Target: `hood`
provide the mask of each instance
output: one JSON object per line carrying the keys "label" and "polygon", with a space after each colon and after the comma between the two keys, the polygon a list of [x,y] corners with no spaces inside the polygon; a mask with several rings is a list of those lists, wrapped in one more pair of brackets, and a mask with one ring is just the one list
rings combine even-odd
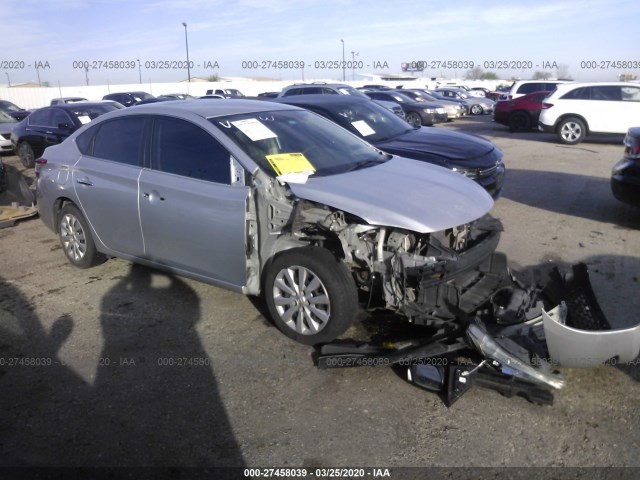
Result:
{"label": "hood", "polygon": [[493,143],[480,137],[444,129],[428,127],[417,128],[387,141],[376,142],[375,146],[384,151],[392,154],[429,162],[448,167],[477,168],[488,168],[494,165],[502,156],[501,152]]}
{"label": "hood", "polygon": [[316,178],[310,177],[305,184],[289,184],[290,189],[297,197],[336,208],[360,217],[372,225],[395,227],[422,233],[434,232],[461,225],[480,218],[491,210],[493,201],[488,193],[473,181],[462,175],[440,167],[401,157],[394,157],[385,163],[356,171]]}

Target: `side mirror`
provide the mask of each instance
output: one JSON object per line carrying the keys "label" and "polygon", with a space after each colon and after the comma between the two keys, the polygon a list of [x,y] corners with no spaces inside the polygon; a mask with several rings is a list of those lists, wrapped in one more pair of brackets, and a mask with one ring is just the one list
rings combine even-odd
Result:
{"label": "side mirror", "polygon": [[71,124],[67,123],[59,123],[58,126],[59,129],[65,129],[71,132],[75,130],[75,126]]}

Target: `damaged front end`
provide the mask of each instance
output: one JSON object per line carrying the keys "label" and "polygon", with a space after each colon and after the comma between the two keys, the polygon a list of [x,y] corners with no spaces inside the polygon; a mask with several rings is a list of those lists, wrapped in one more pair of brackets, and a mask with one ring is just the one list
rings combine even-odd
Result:
{"label": "damaged front end", "polygon": [[[362,267],[357,276],[361,289],[368,292],[367,308],[391,309],[406,316],[414,323],[432,328],[436,333],[429,338],[392,346],[345,341],[336,341],[318,348],[315,359],[320,369],[364,365],[392,365],[408,381],[422,388],[443,394],[445,403],[449,406],[473,385],[494,389],[508,396],[522,396],[535,403],[552,404],[554,390],[561,389],[566,383],[557,366],[588,367],[611,361],[629,362],[640,354],[640,326],[619,330],[612,330],[597,302],[584,263],[574,266],[571,273],[563,276],[556,267],[544,278],[539,274],[527,282],[522,279],[526,276],[510,271],[505,254],[495,252],[502,226],[499,221],[487,216],[475,222],[435,234],[417,235],[396,230],[372,229],[357,237],[363,244],[347,260]],[[353,247],[354,237],[344,237],[341,244]]]}

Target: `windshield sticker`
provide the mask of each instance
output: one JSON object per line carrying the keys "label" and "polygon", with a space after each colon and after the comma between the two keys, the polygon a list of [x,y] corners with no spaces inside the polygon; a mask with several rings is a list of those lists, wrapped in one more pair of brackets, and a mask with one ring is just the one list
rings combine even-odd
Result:
{"label": "windshield sticker", "polygon": [[374,134],[375,134],[375,132],[364,120],[360,120],[351,123],[354,128],[356,128],[359,133],[364,137]]}
{"label": "windshield sticker", "polygon": [[252,118],[254,119],[248,119],[231,122],[231,123],[254,142],[270,138],[277,138],[277,135],[258,120],[258,119]]}
{"label": "windshield sticker", "polygon": [[266,158],[278,176],[293,173],[303,173],[310,175],[316,170],[304,155],[303,153],[284,153],[280,154],[267,155]]}
{"label": "windshield sticker", "polygon": [[91,118],[87,115],[78,115],[78,119],[82,124],[86,124],[90,122],[91,120]]}

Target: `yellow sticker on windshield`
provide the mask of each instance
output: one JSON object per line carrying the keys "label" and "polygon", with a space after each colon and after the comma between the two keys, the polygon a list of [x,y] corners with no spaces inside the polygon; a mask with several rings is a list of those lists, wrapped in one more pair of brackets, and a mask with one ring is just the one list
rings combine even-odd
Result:
{"label": "yellow sticker on windshield", "polygon": [[266,157],[272,167],[278,176],[290,173],[315,172],[315,168],[313,166],[308,160],[303,153],[285,153],[281,154],[266,155]]}

